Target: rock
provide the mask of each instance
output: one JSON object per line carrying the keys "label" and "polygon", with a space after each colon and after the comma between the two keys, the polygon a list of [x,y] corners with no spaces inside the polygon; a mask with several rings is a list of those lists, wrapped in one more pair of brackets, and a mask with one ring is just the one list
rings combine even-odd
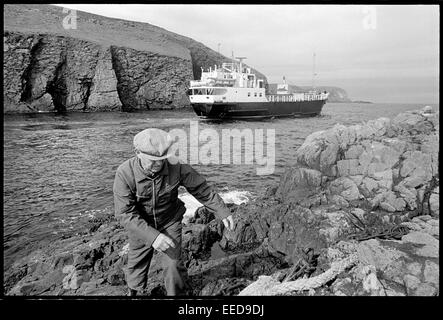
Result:
{"label": "rock", "polygon": [[411,112],[405,112],[396,116],[392,121],[393,126],[398,130],[404,133],[415,134],[424,133],[428,133],[432,131],[433,127],[431,123],[424,117],[418,114]]}
{"label": "rock", "polygon": [[339,195],[345,199],[346,201],[350,201],[357,200],[360,198],[360,194],[358,188],[354,182],[354,181],[348,178],[344,177],[340,177],[332,182],[329,187],[329,191],[330,191],[332,195]]}
{"label": "rock", "polygon": [[109,284],[114,286],[119,285],[125,285],[125,275],[123,270],[117,267],[110,271],[107,276],[107,281]]}
{"label": "rock", "polygon": [[215,218],[214,214],[209,212],[204,206],[201,206],[197,208],[193,217],[191,217],[188,221],[189,223],[202,224],[207,224],[213,220],[215,219]]}
{"label": "rock", "polygon": [[430,155],[423,153],[419,151],[415,151],[407,154],[400,171],[400,175],[405,178],[402,184],[407,187],[414,187],[425,184],[426,182],[431,180],[432,176],[431,161]]}
{"label": "rock", "polygon": [[[323,192],[328,195],[327,200],[342,207],[352,206],[364,199],[374,209],[378,208],[390,212],[420,209],[428,188],[432,187],[438,174],[438,113],[431,116],[425,116],[428,112],[415,111],[397,115],[393,121],[386,118],[368,121],[361,125],[348,126],[337,125],[330,129],[313,133],[307,137],[303,144],[296,150],[296,162],[293,167],[286,170],[286,176],[280,185],[280,198],[284,202],[288,199],[285,194],[295,195],[296,203],[303,205],[310,202],[300,200]],[[307,184],[302,182],[300,188],[295,187],[302,176],[301,172],[308,172],[313,169],[319,178],[314,188],[303,188]],[[437,198],[435,194],[429,204],[438,212]],[[288,177],[296,177],[289,184],[293,189],[288,188]]]}
{"label": "rock", "polygon": [[346,176],[357,175],[361,173],[359,169],[359,163],[358,159],[351,159],[347,160],[341,160],[337,161],[337,164],[338,176],[342,177]]}
{"label": "rock", "polygon": [[[183,227],[182,236],[182,246],[189,256],[189,258],[193,258],[198,257],[208,252],[211,248],[213,244],[221,239],[221,233],[218,232],[216,228],[209,226],[211,225],[197,224],[192,224]],[[213,226],[220,221],[214,221]]]}
{"label": "rock", "polygon": [[428,283],[430,283],[438,287],[439,283],[439,266],[435,263],[431,261],[426,261],[425,265],[424,274],[425,281]]}
{"label": "rock", "polygon": [[78,288],[77,279],[77,275],[76,270],[74,265],[68,265],[63,268],[63,273],[65,273],[67,274],[65,278],[63,278],[63,288],[66,289],[70,289],[74,290]]}
{"label": "rock", "polygon": [[407,269],[412,275],[416,276],[421,274],[422,270],[422,265],[420,263],[414,262],[409,264],[408,263]]}
{"label": "rock", "polygon": [[320,171],[311,169],[301,168],[290,168],[286,170],[281,179],[280,184],[276,192],[276,196],[280,198],[285,202],[290,202],[299,203],[309,197],[317,193],[321,184],[322,179],[322,175]]}
{"label": "rock", "polygon": [[350,278],[346,278],[342,279],[337,279],[330,288],[335,296],[351,296],[354,294],[355,290],[354,286],[352,284],[352,279]]}
{"label": "rock", "polygon": [[408,295],[414,295],[414,292],[418,287],[421,283],[419,279],[412,275],[408,274],[404,276],[404,282],[406,286],[408,293]]}
{"label": "rock", "polygon": [[378,279],[376,274],[376,270],[374,266],[370,265],[364,267],[361,271],[363,272],[364,276],[364,278],[362,282],[363,286],[363,289],[371,295],[374,296],[382,296],[386,295],[383,286]]}
{"label": "rock", "polygon": [[417,190],[414,188],[408,188],[401,183],[396,186],[393,187],[393,190],[399,193],[400,197],[405,201],[406,205],[409,210],[413,210],[417,208]]}
{"label": "rock", "polygon": [[201,296],[217,296],[224,295],[222,296],[228,295],[233,296],[231,295],[236,295],[252,281],[242,278],[227,278],[225,279],[220,279],[214,282],[209,282],[201,291]]}
{"label": "rock", "polygon": [[422,110],[423,113],[434,113],[434,112],[431,106],[425,106]]}
{"label": "rock", "polygon": [[420,232],[411,232],[406,235],[402,237],[402,241],[416,244],[429,245],[434,246],[438,246],[439,242],[439,241],[430,235],[426,233]]}
{"label": "rock", "polygon": [[385,248],[379,241],[375,239],[371,239],[360,243],[357,250],[359,257],[359,261],[367,265],[372,265],[378,270],[385,270],[389,266],[393,264],[393,262],[398,260],[402,257],[406,256],[403,252],[396,250]]}
{"label": "rock", "polygon": [[437,293],[437,289],[431,285],[426,283],[421,283],[418,287],[416,291],[415,290],[415,295],[420,296],[435,296]]}
{"label": "rock", "polygon": [[439,193],[438,188],[439,187],[435,188],[433,193],[430,195],[429,202],[431,213],[433,216],[438,217],[439,217]]}
{"label": "rock", "polygon": [[351,145],[348,150],[345,151],[345,158],[348,159],[358,159],[363,152],[364,152],[364,148],[360,145],[358,144],[356,145]]}

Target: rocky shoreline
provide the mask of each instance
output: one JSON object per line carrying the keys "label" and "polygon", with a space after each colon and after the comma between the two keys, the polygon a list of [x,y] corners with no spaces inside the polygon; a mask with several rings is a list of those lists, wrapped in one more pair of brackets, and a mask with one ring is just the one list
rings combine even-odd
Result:
{"label": "rocky shoreline", "polygon": [[[337,125],[330,129],[311,134],[294,155],[294,165],[286,170],[278,185],[268,187],[266,192],[250,203],[230,207],[237,224],[234,231],[228,233],[221,222],[208,215],[203,208],[198,209],[195,216],[183,228],[183,250],[193,289],[190,295],[321,295],[430,296],[439,295],[439,177],[438,173],[439,137],[439,113],[428,107],[420,110],[402,113],[391,119],[383,118],[348,127]],[[128,246],[125,232],[114,219],[110,209],[97,214],[82,234],[55,242],[14,263],[5,273],[4,288],[6,295],[125,295],[124,268]],[[165,295],[161,274],[161,254],[155,254],[150,271],[150,283],[144,294],[151,296]]]}

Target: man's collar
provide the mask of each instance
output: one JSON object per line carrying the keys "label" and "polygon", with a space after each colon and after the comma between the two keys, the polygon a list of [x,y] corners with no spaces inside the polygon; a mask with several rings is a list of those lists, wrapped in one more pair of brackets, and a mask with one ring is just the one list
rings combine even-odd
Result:
{"label": "man's collar", "polygon": [[169,172],[168,167],[167,161],[168,160],[164,161],[162,169],[155,175],[150,177],[146,170],[144,170],[141,164],[140,160],[136,155],[134,158],[134,175],[137,182],[139,182],[145,179],[153,179],[155,176],[160,175],[168,175]]}

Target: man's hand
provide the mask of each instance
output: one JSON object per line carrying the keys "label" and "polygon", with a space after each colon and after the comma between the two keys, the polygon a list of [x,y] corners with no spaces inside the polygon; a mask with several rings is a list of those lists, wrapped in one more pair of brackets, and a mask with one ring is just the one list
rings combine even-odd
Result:
{"label": "man's hand", "polygon": [[154,241],[152,245],[154,249],[158,251],[163,252],[172,247],[173,249],[176,246],[172,239],[162,233],[160,233]]}
{"label": "man's hand", "polygon": [[222,220],[222,221],[224,225],[229,231],[233,231],[234,229],[234,223],[232,215],[229,215],[228,217]]}

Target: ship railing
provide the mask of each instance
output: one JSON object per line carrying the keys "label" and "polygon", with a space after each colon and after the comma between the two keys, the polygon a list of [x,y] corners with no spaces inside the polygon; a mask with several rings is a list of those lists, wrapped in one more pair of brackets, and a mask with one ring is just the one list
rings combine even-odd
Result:
{"label": "ship railing", "polygon": [[301,93],[297,94],[274,94],[268,95],[266,96],[269,102],[289,102],[308,101],[313,101],[324,100],[328,97],[328,93],[320,93],[316,94],[308,93]]}

